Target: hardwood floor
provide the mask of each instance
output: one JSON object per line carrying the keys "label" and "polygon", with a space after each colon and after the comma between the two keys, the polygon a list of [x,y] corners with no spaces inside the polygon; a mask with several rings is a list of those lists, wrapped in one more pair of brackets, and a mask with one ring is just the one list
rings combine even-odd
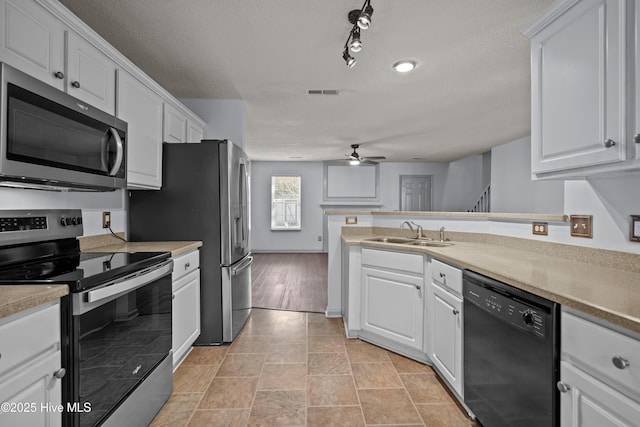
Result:
{"label": "hardwood floor", "polygon": [[256,253],[254,257],[252,268],[252,307],[305,312],[315,312],[324,313],[327,306],[327,253]]}

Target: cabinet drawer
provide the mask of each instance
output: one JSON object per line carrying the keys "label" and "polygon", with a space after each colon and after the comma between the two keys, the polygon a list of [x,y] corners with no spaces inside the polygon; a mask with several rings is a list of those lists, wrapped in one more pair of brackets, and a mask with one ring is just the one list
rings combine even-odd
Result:
{"label": "cabinet drawer", "polygon": [[450,289],[460,297],[462,294],[462,270],[434,259],[432,261],[432,278],[433,282],[440,284],[440,285]]}
{"label": "cabinet drawer", "polygon": [[378,267],[398,270],[420,274],[423,274],[424,268],[424,260],[422,254],[417,254],[368,249],[364,248],[362,251],[362,264]]}
{"label": "cabinet drawer", "polygon": [[[562,312],[561,326],[562,330],[562,358],[582,368],[590,374],[613,386],[636,400],[640,402],[640,341],[567,312]],[[618,368],[614,363],[614,358],[618,358]],[[629,365],[620,363],[624,359]]]}
{"label": "cabinet drawer", "polygon": [[172,275],[172,281],[176,282],[175,281],[189,273],[198,269],[199,267],[199,250],[196,250],[180,256],[173,259],[174,263]]}
{"label": "cabinet drawer", "polygon": [[47,353],[58,351],[60,347],[60,316],[59,303],[46,307],[34,312],[29,310],[6,319],[4,323],[0,324],[0,377],[17,367]]}

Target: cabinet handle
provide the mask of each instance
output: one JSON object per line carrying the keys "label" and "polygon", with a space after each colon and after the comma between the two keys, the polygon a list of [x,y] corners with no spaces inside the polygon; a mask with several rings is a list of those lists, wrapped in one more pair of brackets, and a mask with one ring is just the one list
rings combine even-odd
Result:
{"label": "cabinet handle", "polygon": [[606,139],[603,144],[605,148],[609,148],[615,146],[616,144],[616,142],[614,140],[610,139]]}
{"label": "cabinet handle", "polygon": [[639,144],[640,144],[640,133],[639,133],[634,136],[634,143]]}
{"label": "cabinet handle", "polygon": [[567,393],[571,388],[570,386],[560,381],[557,382],[557,387],[560,392],[563,393]]}
{"label": "cabinet handle", "polygon": [[70,84],[75,88],[80,88],[80,83],[78,81],[74,81]]}
{"label": "cabinet handle", "polygon": [[626,369],[630,364],[628,360],[621,356],[616,356],[612,358],[612,362],[616,368],[621,369]]}
{"label": "cabinet handle", "polygon": [[172,294],[172,300],[174,300],[176,296],[174,295],[176,294]]}
{"label": "cabinet handle", "polygon": [[459,310],[455,309],[453,309],[453,313],[454,315],[458,315],[459,314]]}
{"label": "cabinet handle", "polygon": [[184,266],[185,270],[189,268],[190,267],[190,263],[188,261]]}
{"label": "cabinet handle", "polygon": [[58,379],[62,379],[65,376],[66,372],[65,368],[60,368],[60,369],[54,372],[53,375],[54,377]]}
{"label": "cabinet handle", "polygon": [[54,76],[59,79],[64,79],[64,73],[60,71],[56,71],[58,72],[54,73]]}
{"label": "cabinet handle", "polygon": [[440,278],[445,278],[446,276],[446,274],[441,272],[439,274]]}

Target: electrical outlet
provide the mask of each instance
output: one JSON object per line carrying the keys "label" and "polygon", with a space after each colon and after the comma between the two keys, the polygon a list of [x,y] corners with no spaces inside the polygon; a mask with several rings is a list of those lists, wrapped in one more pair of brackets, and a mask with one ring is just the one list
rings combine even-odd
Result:
{"label": "electrical outlet", "polygon": [[533,222],[532,227],[532,233],[535,235],[544,235],[544,236],[548,235],[548,223]]}
{"label": "electrical outlet", "polygon": [[322,236],[318,235],[320,236],[317,236],[317,239],[319,242],[322,241]]}
{"label": "electrical outlet", "polygon": [[111,227],[111,213],[107,211],[106,212],[102,212],[102,228],[106,229]]}

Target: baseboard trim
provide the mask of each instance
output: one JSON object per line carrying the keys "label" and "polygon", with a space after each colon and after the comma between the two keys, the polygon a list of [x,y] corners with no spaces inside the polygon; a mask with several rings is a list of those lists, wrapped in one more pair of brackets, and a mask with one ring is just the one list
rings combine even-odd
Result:
{"label": "baseboard trim", "polygon": [[342,313],[341,310],[331,309],[327,308],[327,310],[325,310],[325,316],[331,318],[338,318],[342,317]]}
{"label": "baseboard trim", "polygon": [[251,253],[256,254],[265,253],[263,254],[275,253],[279,253],[283,254],[288,253],[323,253],[328,254],[328,252],[321,250],[311,250],[313,249],[305,250],[269,250],[251,249]]}

